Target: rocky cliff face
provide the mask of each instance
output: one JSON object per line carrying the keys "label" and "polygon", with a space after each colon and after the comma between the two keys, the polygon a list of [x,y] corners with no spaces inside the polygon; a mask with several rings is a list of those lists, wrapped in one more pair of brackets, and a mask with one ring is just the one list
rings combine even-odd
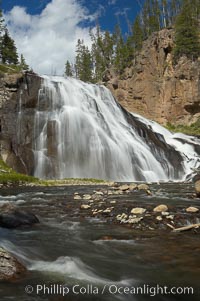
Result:
{"label": "rocky cliff face", "polygon": [[181,58],[177,65],[173,67],[172,60],[172,53],[174,45],[174,34],[173,30],[166,29],[153,34],[144,44],[141,52],[134,63],[132,67],[126,69],[122,79],[118,77],[110,70],[104,75],[104,83],[112,92],[121,105],[125,107],[129,111],[137,113],[163,124],[169,122],[173,124],[190,124],[196,121],[200,116],[200,61],[192,62],[186,58]]}
{"label": "rocky cliff face", "polygon": [[35,108],[37,104],[38,95],[38,91],[40,88],[41,82],[41,78],[34,74],[25,74],[27,75],[17,74],[9,75],[5,74],[0,79],[0,153],[4,161],[16,171],[29,174],[33,174],[34,160],[32,142],[34,124]]}

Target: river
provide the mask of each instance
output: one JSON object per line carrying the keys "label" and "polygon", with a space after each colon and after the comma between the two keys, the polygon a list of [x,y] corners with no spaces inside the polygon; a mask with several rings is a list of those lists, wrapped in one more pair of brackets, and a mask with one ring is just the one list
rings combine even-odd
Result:
{"label": "river", "polygon": [[[72,209],[74,200],[72,198],[73,192],[90,193],[100,187],[88,186],[66,186],[64,187],[25,187],[1,189],[0,204],[7,202],[15,203],[20,209],[28,209],[36,214],[41,223],[31,227],[24,227],[12,230],[0,228],[1,238],[0,245],[13,253],[25,264],[29,271],[24,278],[12,283],[0,283],[0,300],[33,301],[47,300],[56,301],[67,300],[71,301],[84,300],[104,301],[119,300],[149,300],[154,293],[152,287],[156,286],[180,287],[192,287],[195,295],[159,294],[152,299],[164,301],[179,300],[199,300],[200,258],[200,241],[199,234],[188,233],[174,234],[164,231],[133,231],[132,229],[113,224],[103,219],[82,217],[76,212],[76,208]],[[176,206],[198,205],[198,200],[191,200],[188,196],[192,195],[192,184],[161,184],[157,194],[158,186],[154,185],[152,189],[154,193],[153,197],[149,198],[143,194],[135,195],[141,204],[146,202],[158,204],[162,202],[165,204],[172,203]],[[151,294],[133,294],[133,287],[142,286],[151,289]],[[57,289],[57,294],[44,294],[43,287],[44,283],[47,289]],[[64,298],[62,294],[63,284],[65,285],[67,294]],[[116,196],[117,200],[123,202],[124,196]],[[101,239],[106,236],[113,239]],[[25,290],[32,290],[26,294]]]}

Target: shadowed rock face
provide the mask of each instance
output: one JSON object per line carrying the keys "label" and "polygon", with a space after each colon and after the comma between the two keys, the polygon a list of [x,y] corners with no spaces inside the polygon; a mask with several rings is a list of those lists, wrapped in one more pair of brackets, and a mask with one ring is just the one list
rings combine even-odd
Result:
{"label": "shadowed rock face", "polygon": [[[160,134],[153,131],[149,128],[146,125],[136,118],[135,118],[129,113],[122,108],[126,117],[128,121],[141,137],[147,144],[155,155],[157,160],[162,164],[163,164],[164,157],[165,158],[170,162],[173,167],[174,165],[174,178],[179,178],[180,175],[183,170],[181,165],[180,162],[182,162],[182,158],[179,152],[175,151],[175,150],[171,145],[167,144],[163,136]],[[167,165],[166,163],[166,168],[168,168]]]}
{"label": "shadowed rock face", "polygon": [[[16,74],[11,76],[5,75],[0,81],[0,91],[1,95],[0,102],[0,121],[1,129],[0,133],[1,151],[1,155],[4,161],[16,171],[32,175],[34,168],[33,143],[33,134],[35,109],[37,105],[38,94],[41,84],[41,78],[35,74],[24,74],[26,75]],[[19,113],[23,111],[23,116]]]}
{"label": "shadowed rock face", "polygon": [[12,255],[7,251],[4,249],[0,247],[0,281],[12,281],[17,279],[25,274],[26,270],[26,268]]}
{"label": "shadowed rock face", "polygon": [[144,42],[142,50],[131,67],[126,69],[122,78],[117,77],[112,70],[108,70],[105,75],[103,80],[116,98],[120,103],[125,108],[129,111],[137,113],[149,119],[154,120],[161,124],[165,124],[168,122],[175,124],[190,124],[196,122],[200,115],[200,61],[192,62],[183,56],[175,67],[172,61],[173,57],[174,39],[174,30],[164,29],[159,32],[153,33],[149,39]]}

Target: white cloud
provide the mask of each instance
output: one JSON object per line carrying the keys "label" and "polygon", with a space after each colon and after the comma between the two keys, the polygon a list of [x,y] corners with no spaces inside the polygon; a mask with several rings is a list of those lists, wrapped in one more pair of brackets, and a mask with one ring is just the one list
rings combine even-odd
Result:
{"label": "white cloud", "polygon": [[27,62],[36,72],[46,74],[51,74],[52,70],[56,70],[57,74],[62,74],[64,70],[64,66],[67,59],[73,62],[75,54],[75,48],[78,38],[84,39],[86,45],[90,45],[89,28],[81,26],[79,22],[92,22],[96,15],[90,15],[86,8],[83,7],[78,0],[52,0],[43,10],[40,15],[31,15],[27,13],[26,8],[18,6],[13,7],[12,10],[5,14],[5,18],[8,25],[9,32],[14,39],[19,53],[23,53]]}

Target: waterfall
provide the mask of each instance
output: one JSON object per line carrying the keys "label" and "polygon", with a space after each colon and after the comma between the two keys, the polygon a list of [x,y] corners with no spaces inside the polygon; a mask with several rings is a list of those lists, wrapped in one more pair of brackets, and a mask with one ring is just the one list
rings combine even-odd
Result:
{"label": "waterfall", "polygon": [[51,77],[43,76],[42,85],[39,94],[34,123],[34,148],[35,168],[34,175],[40,178],[96,178],[120,181],[153,181],[184,180],[199,163],[199,155],[200,151],[198,147],[200,140],[196,138],[183,135],[177,135],[171,133],[157,124],[149,121],[137,115],[129,113],[118,104],[108,89],[103,86],[84,83],[73,78]]}

